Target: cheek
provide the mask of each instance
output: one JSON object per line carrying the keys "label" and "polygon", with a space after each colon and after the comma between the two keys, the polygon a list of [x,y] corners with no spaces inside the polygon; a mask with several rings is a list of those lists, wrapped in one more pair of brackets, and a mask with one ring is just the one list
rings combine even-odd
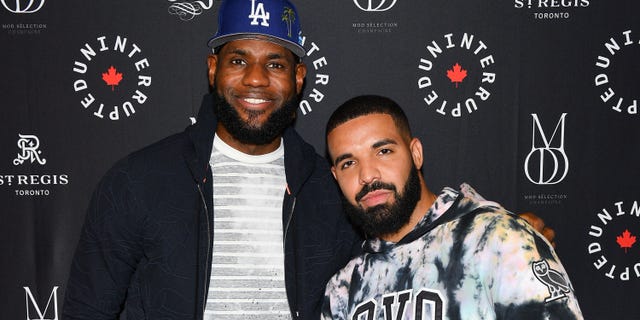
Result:
{"label": "cheek", "polygon": [[278,77],[271,79],[271,87],[276,88],[278,92],[281,92],[283,96],[290,97],[297,93],[296,85],[295,81],[288,77]]}
{"label": "cheek", "polygon": [[342,176],[338,176],[338,183],[340,188],[345,196],[350,202],[354,202],[355,194],[360,191],[359,190],[359,183],[355,180],[351,178],[346,175],[340,175]]}
{"label": "cheek", "polygon": [[386,166],[380,168],[381,174],[383,181],[386,177],[387,182],[394,183],[399,189],[403,186],[405,182],[408,178],[410,173],[413,168],[412,166],[412,162],[406,162],[405,161],[406,165],[400,165],[401,162],[393,162]]}
{"label": "cheek", "polygon": [[242,74],[233,69],[227,68],[221,67],[223,68],[218,68],[214,78],[217,86],[222,87],[229,87],[234,85],[240,83],[242,78]]}

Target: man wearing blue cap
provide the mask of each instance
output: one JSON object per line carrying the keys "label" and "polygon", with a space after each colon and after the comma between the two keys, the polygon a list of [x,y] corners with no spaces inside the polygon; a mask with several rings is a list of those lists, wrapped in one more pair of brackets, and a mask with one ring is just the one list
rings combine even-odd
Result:
{"label": "man wearing blue cap", "polygon": [[117,319],[122,312],[129,319],[318,319],[325,282],[350,259],[359,238],[342,213],[341,198],[326,161],[291,128],[307,69],[300,59],[306,54],[300,43],[300,22],[295,7],[287,0],[227,0],[220,5],[218,32],[208,43],[215,51],[208,59],[212,94],[205,96],[196,124],[179,133],[132,154],[117,163],[103,178],[93,196],[73,262],[63,308],[63,319]]}

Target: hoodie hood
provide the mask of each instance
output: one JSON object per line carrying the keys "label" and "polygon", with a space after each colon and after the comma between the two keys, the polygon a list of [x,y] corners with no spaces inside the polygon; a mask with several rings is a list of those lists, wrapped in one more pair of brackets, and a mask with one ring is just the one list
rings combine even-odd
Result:
{"label": "hoodie hood", "polygon": [[490,208],[503,208],[500,204],[487,200],[479,194],[469,184],[461,183],[459,191],[447,186],[442,190],[432,205],[422,219],[415,228],[398,242],[391,242],[383,240],[379,238],[368,239],[363,245],[364,251],[371,253],[386,252],[397,246],[412,242],[438,226],[468,214],[475,212],[479,209]]}

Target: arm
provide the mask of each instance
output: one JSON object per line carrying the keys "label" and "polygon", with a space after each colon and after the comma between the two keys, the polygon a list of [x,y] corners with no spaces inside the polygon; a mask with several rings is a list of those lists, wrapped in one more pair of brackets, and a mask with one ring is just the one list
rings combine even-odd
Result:
{"label": "arm", "polygon": [[555,231],[551,228],[545,225],[544,220],[531,212],[524,212],[519,214],[519,216],[528,222],[534,229],[542,234],[551,244],[555,249],[556,245],[554,241],[555,235]]}
{"label": "arm", "polygon": [[500,318],[511,319],[582,319],[577,300],[567,274],[554,250],[528,223],[511,215],[498,216],[495,222],[495,229],[489,234],[486,257],[495,257],[484,260],[488,267],[485,276],[491,279],[493,283],[492,292],[496,315]]}
{"label": "arm", "polygon": [[130,280],[142,255],[142,234],[141,230],[142,221],[137,217],[136,202],[127,173],[122,167],[115,167],[103,179],[93,194],[76,251],[73,259],[66,291],[63,309],[63,319],[116,319],[122,310]]}

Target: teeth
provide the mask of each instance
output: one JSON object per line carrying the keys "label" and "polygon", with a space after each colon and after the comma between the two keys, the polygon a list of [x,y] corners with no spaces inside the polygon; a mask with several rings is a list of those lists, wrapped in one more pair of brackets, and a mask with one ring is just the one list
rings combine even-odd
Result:
{"label": "teeth", "polygon": [[267,102],[267,100],[254,98],[246,98],[245,101],[252,104],[258,104]]}

